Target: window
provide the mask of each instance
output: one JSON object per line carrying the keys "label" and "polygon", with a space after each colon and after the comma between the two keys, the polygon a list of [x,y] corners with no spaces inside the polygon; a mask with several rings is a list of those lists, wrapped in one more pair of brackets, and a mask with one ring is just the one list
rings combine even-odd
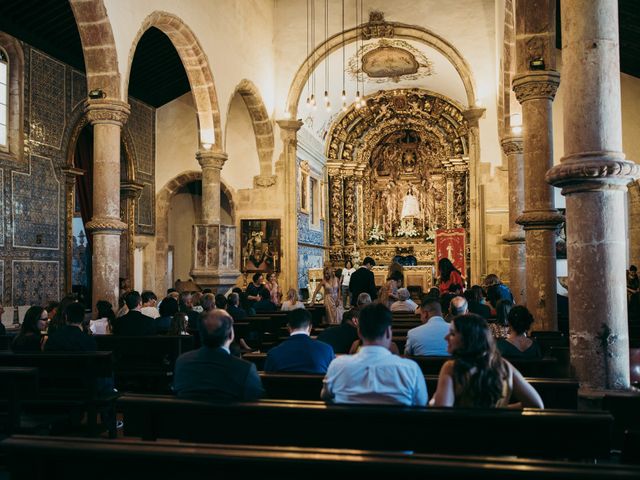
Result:
{"label": "window", "polygon": [[8,147],[8,126],[9,114],[8,110],[9,90],[9,67],[8,56],[4,50],[0,49],[0,146]]}

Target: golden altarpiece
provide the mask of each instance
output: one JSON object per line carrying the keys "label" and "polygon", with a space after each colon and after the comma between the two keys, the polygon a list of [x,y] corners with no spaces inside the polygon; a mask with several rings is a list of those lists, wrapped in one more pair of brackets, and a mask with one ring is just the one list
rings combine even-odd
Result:
{"label": "golden altarpiece", "polygon": [[[339,267],[348,257],[358,261],[367,256],[373,257],[379,265],[388,265],[396,255],[414,256],[418,266],[407,268],[407,276],[414,270],[415,282],[425,288],[430,287],[436,261],[434,239],[436,230],[446,228],[468,228],[469,193],[469,126],[459,105],[443,96],[425,90],[406,89],[378,92],[367,99],[366,106],[350,108],[335,122],[327,137],[328,200],[329,222],[328,231],[330,263]],[[384,276],[384,266],[377,276]]]}

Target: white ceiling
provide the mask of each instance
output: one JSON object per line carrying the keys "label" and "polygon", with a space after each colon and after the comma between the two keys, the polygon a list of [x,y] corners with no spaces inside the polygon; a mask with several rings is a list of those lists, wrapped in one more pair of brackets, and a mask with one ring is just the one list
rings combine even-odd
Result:
{"label": "white ceiling", "polygon": [[[343,87],[343,55],[341,48],[318,65],[315,71],[315,95],[318,106],[314,109],[307,107],[306,98],[312,93],[311,86],[305,88],[299,100],[297,117],[304,120],[306,128],[319,138],[323,139],[335,118],[340,114],[342,105],[341,94]],[[452,64],[439,52],[425,44],[411,40],[401,40],[402,43],[393,46],[406,47],[417,56],[423,55],[431,62],[432,75],[411,79],[402,76],[397,83],[390,78],[371,78],[364,74],[365,79],[364,94],[369,95],[380,90],[390,90],[402,88],[421,88],[444,95],[464,105],[466,104],[466,95],[462,81]],[[356,91],[356,82],[353,74],[345,73],[345,88],[347,95],[347,106],[354,102]],[[350,61],[361,68],[361,59],[355,57],[356,43],[345,46],[345,70],[349,70]],[[376,47],[381,39],[373,39],[365,42],[363,47],[359,46],[359,53]],[[324,90],[328,90],[331,107],[331,112],[326,110],[323,102]],[[328,59],[329,76],[328,89],[325,85],[325,63]]]}

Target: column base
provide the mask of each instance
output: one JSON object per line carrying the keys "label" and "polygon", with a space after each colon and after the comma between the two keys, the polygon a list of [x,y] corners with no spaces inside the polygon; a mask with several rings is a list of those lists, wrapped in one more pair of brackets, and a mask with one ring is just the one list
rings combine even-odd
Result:
{"label": "column base", "polygon": [[217,293],[226,294],[228,290],[236,286],[241,274],[239,271],[228,271],[206,270],[192,270],[190,274],[196,284],[202,289],[207,288],[215,289]]}

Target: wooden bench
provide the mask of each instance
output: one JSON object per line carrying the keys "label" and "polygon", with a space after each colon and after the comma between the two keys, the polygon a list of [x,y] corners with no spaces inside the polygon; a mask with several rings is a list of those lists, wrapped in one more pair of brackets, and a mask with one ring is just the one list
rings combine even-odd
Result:
{"label": "wooden bench", "polygon": [[189,335],[171,336],[156,335],[152,336],[129,336],[107,335],[94,335],[99,351],[109,351],[113,353],[114,371],[116,386],[120,391],[134,391],[148,393],[169,393],[176,359],[182,353],[192,350],[195,346],[195,338]]}
{"label": "wooden bench", "polygon": [[[563,371],[561,375],[558,371],[559,363],[556,358],[548,357],[540,359],[509,359],[513,366],[519,370],[522,375],[526,377],[547,378],[559,378],[566,377]],[[437,375],[445,361],[449,360],[451,357],[431,356],[407,356],[411,359],[417,362],[425,375]]]}
{"label": "wooden bench", "polygon": [[248,435],[253,444],[326,448],[353,448],[430,453],[509,455],[555,458],[595,459],[609,457],[611,430],[613,419],[608,413],[555,410],[534,410],[422,408],[375,406],[327,405],[321,402],[285,401],[266,400],[250,403],[223,404],[181,399],[167,396],[123,395],[118,402],[118,408],[123,414],[125,435],[150,440],[162,438],[196,442],[232,444],[246,442]]}
{"label": "wooden bench", "polygon": [[[45,353],[20,353],[0,352],[0,367],[30,367],[38,369],[38,395],[23,402],[24,406],[31,412],[46,413],[65,413],[69,415],[81,415],[86,414],[89,433],[94,434],[99,432],[97,421],[98,412],[114,407],[118,394],[105,389],[113,375],[111,352]],[[115,417],[110,419],[108,427],[111,434],[115,436]]]}
{"label": "wooden bench", "polygon": [[38,480],[60,479],[71,480],[91,478],[99,480],[107,479],[138,480],[143,477],[161,480],[217,478],[248,478],[258,476],[267,478],[296,479],[314,476],[321,478],[404,478],[462,479],[471,478],[481,480],[509,479],[522,480],[581,479],[602,480],[639,478],[640,468],[628,465],[599,465],[542,460],[405,453],[292,447],[276,447],[245,445],[210,445],[168,442],[147,442],[125,438],[116,442],[107,440],[61,437],[37,437],[19,435],[0,442],[0,450],[7,458],[11,478]]}
{"label": "wooden bench", "polygon": [[5,410],[0,414],[0,418],[3,417],[1,432],[9,434],[20,430],[23,410],[22,405],[25,399],[37,397],[38,388],[38,369],[33,367],[0,367],[0,399]]}
{"label": "wooden bench", "polygon": [[[270,373],[260,372],[261,379],[266,392],[266,398],[271,399],[298,400],[319,400],[324,376],[315,374],[279,373]],[[577,401],[579,384],[576,380],[566,379],[527,378],[527,380],[540,394],[546,408],[569,409],[577,409]],[[439,376],[427,375],[425,379],[430,398],[435,393]]]}
{"label": "wooden bench", "polygon": [[[613,443],[614,447],[618,448],[622,447],[625,431],[630,430],[640,431],[640,393],[636,392],[628,392],[622,391],[617,393],[611,392],[606,394],[603,399],[602,408],[610,413],[614,418]],[[640,450],[637,455],[640,459]]]}

